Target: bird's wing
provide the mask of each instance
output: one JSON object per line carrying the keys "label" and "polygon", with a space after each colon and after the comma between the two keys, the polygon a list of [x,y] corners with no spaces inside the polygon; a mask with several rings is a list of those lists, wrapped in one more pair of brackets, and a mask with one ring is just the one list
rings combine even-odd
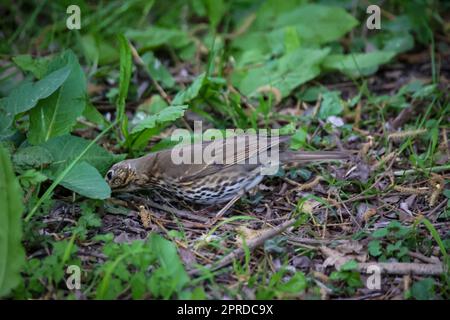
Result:
{"label": "bird's wing", "polygon": [[[198,153],[201,149],[202,155],[212,155],[212,157],[202,157],[202,164],[181,164],[177,165],[176,173],[181,183],[188,183],[194,179],[214,174],[220,171],[233,166],[246,164],[252,168],[261,165],[257,156],[263,152],[273,148],[288,139],[288,137],[261,139],[256,135],[246,134],[212,141],[201,144],[186,145],[181,147],[184,152],[194,152],[196,146]],[[167,159],[165,161],[171,161]]]}

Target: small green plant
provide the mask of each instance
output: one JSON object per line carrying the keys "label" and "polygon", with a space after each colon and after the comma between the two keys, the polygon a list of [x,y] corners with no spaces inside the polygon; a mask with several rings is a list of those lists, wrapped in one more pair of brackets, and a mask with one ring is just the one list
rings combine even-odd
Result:
{"label": "small green plant", "polygon": [[334,290],[337,294],[342,293],[349,295],[354,295],[356,289],[363,286],[361,279],[360,273],[356,271],[357,265],[357,261],[351,260],[344,264],[340,267],[339,271],[334,271],[330,274],[329,279],[333,281],[334,285]]}
{"label": "small green plant", "polygon": [[371,240],[368,245],[368,253],[374,257],[378,257],[379,261],[385,261],[390,258],[395,258],[401,261],[409,261],[408,253],[409,249],[414,243],[413,237],[414,233],[412,228],[403,226],[399,221],[391,221],[387,227],[381,228],[372,233],[372,237],[377,240]]}

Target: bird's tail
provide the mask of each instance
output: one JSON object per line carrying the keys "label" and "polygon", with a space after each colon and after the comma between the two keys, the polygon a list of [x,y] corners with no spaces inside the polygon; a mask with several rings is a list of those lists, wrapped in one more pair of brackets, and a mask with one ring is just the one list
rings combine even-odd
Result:
{"label": "bird's tail", "polygon": [[296,163],[316,161],[343,160],[350,159],[350,153],[343,151],[286,151],[281,153],[280,158],[280,163]]}

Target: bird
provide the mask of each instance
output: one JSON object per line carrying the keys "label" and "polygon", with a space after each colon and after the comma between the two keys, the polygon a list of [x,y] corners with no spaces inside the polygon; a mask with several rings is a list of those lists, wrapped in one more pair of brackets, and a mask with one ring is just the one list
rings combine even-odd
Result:
{"label": "bird", "polygon": [[[268,171],[279,166],[284,168],[298,166],[303,163],[314,161],[345,160],[349,158],[349,151],[295,151],[288,148],[289,136],[275,137],[263,137],[253,134],[242,134],[236,136],[208,141],[203,141],[177,146],[173,148],[151,153],[138,158],[124,160],[115,164],[107,171],[105,179],[113,192],[130,192],[153,189],[159,190],[191,203],[206,205],[214,205],[229,202],[227,209],[244,194],[258,185],[266,175],[264,170]],[[194,161],[196,155],[203,155],[199,161]],[[180,157],[188,161],[180,161]]]}

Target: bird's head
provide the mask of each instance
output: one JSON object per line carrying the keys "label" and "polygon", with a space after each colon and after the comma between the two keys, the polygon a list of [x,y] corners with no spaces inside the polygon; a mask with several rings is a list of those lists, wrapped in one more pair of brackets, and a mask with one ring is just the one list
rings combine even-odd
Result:
{"label": "bird's head", "polygon": [[133,189],[132,185],[134,180],[136,176],[136,171],[133,164],[131,160],[125,160],[115,164],[110,168],[106,174],[105,179],[109,185],[113,190],[124,190]]}

